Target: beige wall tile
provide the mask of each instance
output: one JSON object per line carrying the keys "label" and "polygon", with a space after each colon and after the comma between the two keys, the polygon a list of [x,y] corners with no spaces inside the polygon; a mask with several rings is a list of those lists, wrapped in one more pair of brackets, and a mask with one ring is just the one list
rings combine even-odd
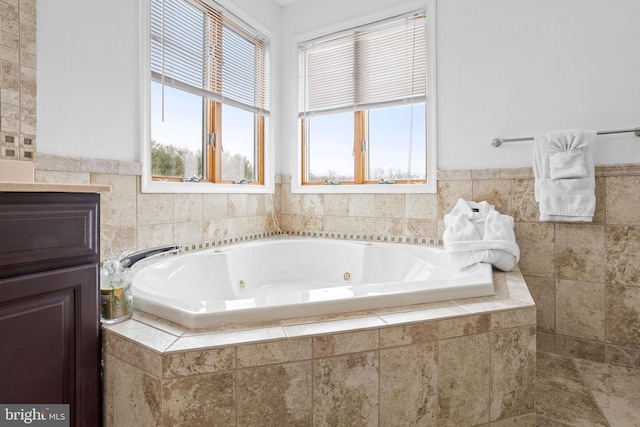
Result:
{"label": "beige wall tile", "polygon": [[640,286],[640,227],[634,226],[613,225],[606,227],[606,282],[613,285],[636,286]]}
{"label": "beige wall tile", "polygon": [[323,214],[326,216],[349,216],[349,194],[324,194],[324,201]]}
{"label": "beige wall tile", "polygon": [[554,277],[555,228],[554,224],[544,223],[531,223],[517,222],[515,225],[516,240],[521,250],[521,256],[519,266],[523,275],[545,277]]}
{"label": "beige wall tile", "polygon": [[80,170],[82,159],[78,157],[60,156],[43,154],[39,153],[35,161],[35,166],[36,170],[47,171],[81,172]]}
{"label": "beige wall tile", "polygon": [[376,217],[375,207],[376,208],[375,198],[376,196],[372,194],[349,194],[349,217]]}
{"label": "beige wall tile", "polygon": [[375,194],[375,216],[378,218],[403,218],[405,215],[405,210],[406,198],[404,194]]}
{"label": "beige wall tile", "polygon": [[380,401],[379,405],[380,415],[379,424],[385,426],[435,426],[437,418],[437,343],[425,343],[380,350]]}
{"label": "beige wall tile", "polygon": [[433,220],[437,219],[437,206],[438,199],[436,194],[406,194],[406,206],[405,210],[407,218],[412,219]]}
{"label": "beige wall tile", "polygon": [[272,203],[273,199],[272,195],[254,194],[247,194],[247,214],[250,216],[261,216],[270,213],[273,209]]}
{"label": "beige wall tile", "polygon": [[636,287],[612,286],[606,286],[606,308],[605,308],[607,340],[613,344],[629,347],[636,349],[640,349],[640,288]]}
{"label": "beige wall tile", "polygon": [[423,237],[434,239],[438,238],[437,224],[437,220],[428,220],[422,219],[410,218],[406,220],[406,226],[404,234],[408,236]]}
{"label": "beige wall tile", "polygon": [[228,236],[228,219],[222,219],[220,220],[211,220],[203,221],[203,236],[206,241],[214,241],[226,239]]}
{"label": "beige wall tile", "polygon": [[227,194],[228,204],[228,214],[229,218],[235,218],[244,217],[248,216],[248,194]]}
{"label": "beige wall tile", "polygon": [[132,176],[108,174],[91,174],[91,184],[95,184],[110,185],[113,191],[101,194],[101,225],[108,228],[129,227],[136,227],[136,202],[137,192],[136,177]]}
{"label": "beige wall tile", "polygon": [[198,221],[196,222],[174,223],[173,226],[173,242],[181,245],[190,244],[197,244],[204,241],[203,234],[203,221]]}
{"label": "beige wall tile", "polygon": [[349,234],[372,235],[376,235],[376,218],[374,217],[364,218],[366,217],[349,217]]}
{"label": "beige wall tile", "polygon": [[374,235],[383,236],[398,236],[403,235],[405,228],[405,220],[401,218],[386,218],[376,217],[375,220],[376,226]]}
{"label": "beige wall tile", "polygon": [[463,425],[473,426],[489,422],[490,384],[490,341],[489,334],[478,334],[465,336],[441,341],[440,346],[438,364],[438,426],[450,426],[455,427]]}
{"label": "beige wall tile", "polygon": [[48,171],[36,170],[35,173],[35,182],[44,183],[57,183],[80,184],[90,184],[90,174],[83,172]]}
{"label": "beige wall tile", "polygon": [[280,213],[287,215],[297,215],[301,213],[301,195],[297,194],[292,194],[290,190],[290,185],[283,184],[281,188],[280,197],[279,204],[280,202]]}
{"label": "beige wall tile", "polygon": [[301,213],[305,215],[314,216],[322,216],[324,211],[324,195],[320,194],[302,194],[301,197]]}
{"label": "beige wall tile", "polygon": [[[161,381],[145,372],[135,368],[121,360],[117,360],[117,367],[115,371],[114,386],[115,390],[114,397],[114,425],[119,426],[156,426],[162,424],[162,402]],[[119,392],[119,390],[128,390],[128,393]]]}
{"label": "beige wall tile", "polygon": [[483,315],[465,316],[439,321],[439,336],[441,339],[488,332],[490,330],[491,320],[491,314],[481,314]]}
{"label": "beige wall tile", "polygon": [[316,358],[334,356],[343,354],[360,352],[377,349],[379,342],[379,335],[377,330],[370,330],[366,331],[317,336],[313,338],[313,357]]}
{"label": "beige wall tile", "polygon": [[173,221],[177,223],[180,222],[188,222],[203,221],[203,199],[202,194],[173,194]]}
{"label": "beige wall tile", "polygon": [[[364,352],[314,360],[313,369],[313,425],[318,426],[335,426],[358,425],[374,426],[378,424],[379,379],[378,370],[379,366],[377,352]],[[340,402],[339,407],[335,402]]]}
{"label": "beige wall tile", "polygon": [[494,421],[535,412],[536,345],[536,326],[529,326],[498,331],[491,333],[491,396],[490,419]]}
{"label": "beige wall tile", "polygon": [[349,216],[324,216],[323,219],[324,223],[323,228],[325,232],[345,234],[349,232]]}
{"label": "beige wall tile", "polygon": [[141,226],[137,227],[137,250],[141,250],[174,243],[174,224],[162,224],[158,225]]}
{"label": "beige wall tile", "polygon": [[572,357],[591,360],[599,362],[604,362],[605,358],[605,345],[600,342],[582,339],[561,335],[557,335],[555,352],[564,355]]}
{"label": "beige wall tile", "polygon": [[228,198],[227,194],[203,194],[203,220],[209,220],[226,219],[228,216]]}
{"label": "beige wall tile", "polygon": [[555,315],[556,309],[555,301],[556,289],[555,285],[556,279],[549,277],[544,277],[526,276],[525,278],[530,292],[535,302],[536,306],[537,327],[539,331],[551,333],[556,331],[555,325],[556,323]]}
{"label": "beige wall tile", "polygon": [[244,369],[238,371],[238,388],[237,395],[238,417],[238,425],[245,426],[312,426],[312,385],[311,374],[312,368],[311,361],[302,362],[290,363]]}
{"label": "beige wall tile", "polygon": [[107,174],[117,174],[118,170],[118,162],[114,160],[100,159],[82,158],[80,168],[82,172],[98,173]]}
{"label": "beige wall tile", "polygon": [[102,377],[102,419],[104,427],[116,427],[116,412],[115,408],[116,400],[116,389],[115,378],[119,362],[113,355],[104,352],[102,359],[103,370]]}
{"label": "beige wall tile", "polygon": [[593,224],[606,224],[606,182],[604,177],[596,177],[595,180],[596,188],[595,186],[596,202],[596,206],[593,218]]}
{"label": "beige wall tile", "polygon": [[438,218],[443,219],[444,215],[450,212],[460,198],[467,200],[472,200],[473,196],[473,186],[471,180],[462,180],[458,181],[439,181],[437,193],[438,197]]}
{"label": "beige wall tile", "polygon": [[120,228],[107,228],[101,227],[100,234],[100,260],[118,259],[125,251],[132,252],[136,250],[136,230],[134,227]]}
{"label": "beige wall tile", "polygon": [[430,322],[428,323],[418,323],[380,329],[380,348],[384,348],[437,341],[439,338],[439,326],[438,322]]}
{"label": "beige wall tile", "polygon": [[300,219],[299,228],[300,231],[313,232],[320,232],[324,231],[324,216],[306,215],[300,215]]}
{"label": "beige wall tile", "polygon": [[607,224],[615,224],[640,225],[640,211],[637,206],[640,206],[640,193],[638,189],[640,186],[640,176],[612,176],[606,178],[606,216]]}
{"label": "beige wall tile", "polygon": [[239,346],[238,345],[237,352],[238,367],[240,368],[271,364],[291,362],[311,359],[312,353],[312,342],[309,337],[304,339],[293,339]]}
{"label": "beige wall tile", "polygon": [[539,331],[537,333],[537,350],[545,352],[552,352],[550,353],[556,352],[556,346],[555,341],[556,335],[552,333],[547,333]]}
{"label": "beige wall tile", "polygon": [[512,179],[512,214],[515,221],[536,222],[539,218],[539,206],[535,199],[535,192],[534,188],[535,180],[531,179]]}
{"label": "beige wall tile", "polygon": [[601,341],[605,339],[604,310],[605,287],[603,284],[565,280],[558,280],[556,286],[556,319],[557,333],[574,337]]}
{"label": "beige wall tile", "polygon": [[579,280],[600,283],[604,282],[605,274],[604,226],[596,225],[556,224],[556,265],[557,277],[561,279]]}
{"label": "beige wall tile", "polygon": [[527,308],[525,309],[513,310],[491,313],[491,321],[490,330],[496,330],[516,327],[529,326],[536,326],[536,308]]}
{"label": "beige wall tile", "polygon": [[223,348],[164,354],[162,357],[162,378],[172,378],[189,376],[193,375],[208,374],[232,370],[236,368],[236,351],[235,347],[225,347]]}
{"label": "beige wall tile", "polygon": [[126,361],[134,367],[158,378],[162,376],[162,359],[160,354],[134,342],[123,338],[117,335],[106,332],[104,333],[111,335],[111,340],[112,349],[110,352],[115,355],[118,359]]}
{"label": "beige wall tile", "polygon": [[495,209],[499,212],[506,215],[512,215],[512,180],[505,180],[487,179],[477,180],[478,179],[472,181],[473,194],[473,200],[477,202],[486,201],[495,206]]}
{"label": "beige wall tile", "polygon": [[159,224],[170,224],[174,222],[174,199],[173,195],[169,194],[141,193],[137,192],[137,225],[141,226]]}
{"label": "beige wall tile", "polygon": [[[163,380],[162,387],[162,414],[163,425],[175,426],[179,425],[192,426],[199,425],[236,426],[235,387],[235,373],[218,373]],[[137,423],[122,424],[123,425],[142,425]]]}

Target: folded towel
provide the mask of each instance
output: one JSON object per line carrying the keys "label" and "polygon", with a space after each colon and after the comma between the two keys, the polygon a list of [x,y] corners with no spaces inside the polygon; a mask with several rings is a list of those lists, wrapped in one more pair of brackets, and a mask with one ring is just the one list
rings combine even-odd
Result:
{"label": "folded towel", "polygon": [[535,199],[539,202],[540,216],[540,221],[591,222],[595,209],[595,188],[594,151],[595,131],[563,130],[534,137],[533,166],[535,180]]}
{"label": "folded towel", "polygon": [[581,149],[587,144],[581,133],[577,134],[566,134],[558,135],[549,139],[547,150],[549,155],[550,179],[586,178],[588,175],[584,154]]}
{"label": "folded towel", "polygon": [[520,253],[519,248],[515,241],[514,221],[511,216],[499,214],[494,207],[486,202],[477,203],[459,199],[452,211],[444,216],[445,230],[443,237],[444,247],[453,266],[463,268],[479,262],[489,263],[504,271],[510,271],[518,262]]}

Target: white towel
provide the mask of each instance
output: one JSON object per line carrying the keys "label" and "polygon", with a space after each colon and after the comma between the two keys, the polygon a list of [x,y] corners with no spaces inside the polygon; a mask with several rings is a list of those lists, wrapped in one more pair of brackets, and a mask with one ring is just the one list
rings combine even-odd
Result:
{"label": "white towel", "polygon": [[494,207],[486,202],[476,203],[459,199],[452,211],[444,216],[445,230],[443,237],[444,247],[453,266],[463,268],[479,262],[489,263],[504,271],[509,271],[514,268],[519,260],[520,253],[519,248],[515,240],[514,221],[511,216],[499,214]]}
{"label": "white towel", "polygon": [[591,222],[595,211],[595,186],[594,143],[596,135],[596,131],[562,130],[534,137],[533,168],[535,180],[535,199],[539,203],[540,221]]}

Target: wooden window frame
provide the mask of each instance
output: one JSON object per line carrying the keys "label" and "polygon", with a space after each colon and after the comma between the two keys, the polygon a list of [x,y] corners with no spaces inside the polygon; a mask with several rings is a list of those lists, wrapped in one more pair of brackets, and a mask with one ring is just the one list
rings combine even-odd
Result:
{"label": "wooden window frame", "polygon": [[[354,112],[354,126],[353,153],[354,181],[339,181],[341,185],[350,185],[379,184],[378,180],[367,180],[368,168],[369,137],[368,132],[368,110],[359,110]],[[319,181],[307,181],[308,174],[307,172],[309,160],[309,156],[308,147],[310,142],[307,130],[309,117],[300,119],[301,145],[301,171],[302,175],[301,179],[302,185],[325,185],[325,182]],[[405,184],[426,183],[428,180],[424,179],[398,180],[394,180],[396,184]]]}
{"label": "wooden window frame", "polygon": [[[202,179],[198,182],[221,184],[233,184],[234,180],[222,179],[223,157],[224,151],[222,129],[222,103],[211,99],[203,98],[203,129],[204,133],[202,144]],[[265,130],[266,116],[254,112],[254,160],[255,178],[247,184],[251,185],[265,185]],[[213,46],[222,46],[223,26],[227,25],[240,35],[247,34],[234,21],[227,21],[211,9],[204,8],[203,12],[209,15],[209,28],[205,31],[209,36],[207,42]],[[218,55],[213,58],[209,58],[210,62],[205,70],[212,75],[207,80],[209,84],[216,93],[222,93],[222,57]],[[186,181],[181,177],[152,175],[152,181],[180,182]],[[265,56],[257,54],[256,59],[262,70],[265,60]],[[257,39],[257,45],[264,51],[264,41]],[[260,77],[256,76],[257,85],[264,85],[264,80]],[[260,92],[261,99],[264,103],[264,94]],[[254,45],[254,41],[247,39]]]}

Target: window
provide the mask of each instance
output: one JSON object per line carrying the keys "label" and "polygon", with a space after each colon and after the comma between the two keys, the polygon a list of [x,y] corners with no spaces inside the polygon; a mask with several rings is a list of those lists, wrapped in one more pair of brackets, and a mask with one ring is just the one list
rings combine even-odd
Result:
{"label": "window", "polygon": [[392,183],[404,184],[427,183],[429,175],[427,169],[427,35],[426,12],[421,10],[299,44],[299,111],[302,163],[302,185],[326,184],[369,184]]}
{"label": "window", "polygon": [[237,183],[264,184],[265,129],[269,114],[269,43],[266,38],[212,2],[201,0],[151,0],[150,63],[151,67],[151,129],[150,138],[151,174],[154,181],[184,181],[206,183]]}

